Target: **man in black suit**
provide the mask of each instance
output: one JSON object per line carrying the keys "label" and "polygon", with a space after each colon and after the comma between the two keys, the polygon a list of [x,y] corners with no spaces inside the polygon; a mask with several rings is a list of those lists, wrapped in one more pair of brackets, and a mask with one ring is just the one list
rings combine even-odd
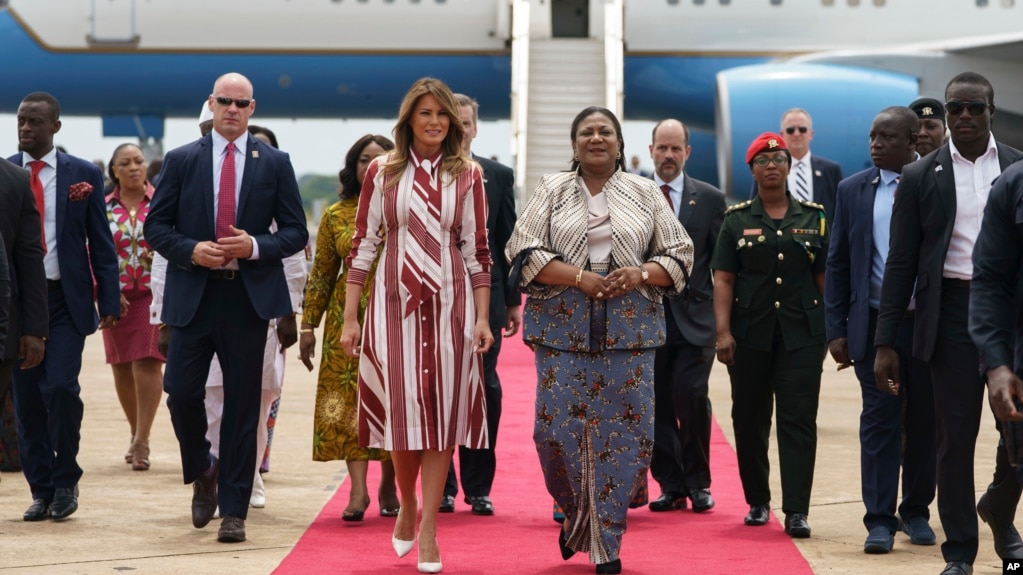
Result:
{"label": "man in black suit", "polygon": [[837,186],[842,177],[841,167],[835,162],[820,156],[812,154],[809,147],[814,135],[811,117],[805,109],[793,108],[782,114],[780,133],[792,155],[792,166],[788,178],[788,189],[797,199],[814,202],[823,205],[828,219],[833,217]]}
{"label": "man in black suit", "polygon": [[[309,236],[295,175],[288,155],[250,136],[246,127],[255,107],[252,83],[241,74],[231,73],[218,77],[208,101],[214,115],[214,129],[209,135],[166,154],[161,180],[143,230],[151,246],[168,260],[161,319],[169,326],[170,332],[164,387],[168,393],[171,418],[180,445],[184,482],[193,484],[192,523],[198,529],[208,524],[219,504],[222,521],[217,538],[221,543],[245,541],[245,522],[255,476],[257,427],[266,423],[260,420],[262,362],[269,320],[293,314],[281,260],[303,249]],[[223,371],[224,400],[219,461],[211,456],[204,399],[205,385],[214,352]]]}
{"label": "man in black suit", "polygon": [[[44,354],[44,341],[49,332],[46,287],[41,239],[41,221],[34,200],[28,173],[9,162],[0,162],[0,231],[10,269],[11,301],[7,334],[3,342],[5,352],[0,355],[0,417],[0,427],[1,456],[17,452],[17,435],[15,431],[13,403],[7,401],[15,365],[21,357],[21,369],[33,368],[41,362]],[[20,461],[5,461],[1,470],[21,470]]]}
{"label": "man in black suit", "polygon": [[[501,411],[502,391],[496,368],[503,337],[513,336],[518,330],[521,323],[521,295],[507,287],[508,263],[504,257],[505,245],[510,237],[516,221],[516,212],[513,170],[501,164],[471,153],[471,144],[477,133],[478,117],[478,103],[467,95],[455,94],[465,134],[462,146],[483,169],[484,184],[488,201],[488,219],[487,224],[489,247],[493,257],[490,305],[490,326],[495,340],[490,350],[483,355],[484,376],[488,431],[490,442],[487,449],[472,449],[460,446],[458,455],[462,486],[466,503],[470,505],[474,515],[494,515],[494,506],[489,497],[496,470],[495,446]],[[455,469],[452,461],[439,511],[453,513],[457,484]]]}
{"label": "man in black suit", "polygon": [[947,563],[942,575],[969,575],[978,550],[978,511],[993,528],[996,551],[1003,557],[1023,558],[1023,543],[1011,525],[1021,488],[1006,459],[1003,445],[998,448],[994,481],[974,509],[974,457],[981,416],[984,384],[980,376],[978,350],[971,339],[967,326],[973,268],[971,257],[992,181],[1023,153],[995,141],[990,126],[995,109],[992,85],[982,76],[969,72],[954,76],[945,89],[945,110],[952,141],[905,168],[896,192],[891,223],[891,245],[884,273],[875,341],[876,355],[874,369],[877,382],[888,382],[889,393],[897,394],[900,387],[899,359],[895,349],[898,331],[911,297],[915,295],[916,307],[912,356],[929,363],[935,401],[937,432],[937,478],[939,515],[946,537],[941,550]]}
{"label": "man in black suit", "polygon": [[[842,180],[839,184],[826,267],[825,307],[829,351],[841,370],[852,365],[861,387],[862,407],[859,427],[862,495],[866,512],[862,521],[869,532],[863,548],[866,553],[881,554],[891,552],[898,523],[897,510],[912,544],[933,545],[937,540],[929,524],[929,506],[935,495],[935,452],[934,401],[928,364],[910,356],[913,338],[912,311],[907,311],[899,329],[896,348],[902,361],[902,394],[888,394],[887,381],[878,387],[873,373],[874,349],[873,338],[877,321],[885,262],[888,250],[892,202],[903,167],[919,158],[914,148],[919,129],[916,114],[909,108],[893,107],[883,110],[873,121],[869,134],[869,149],[874,166]],[[905,399],[906,436],[904,456],[900,420]],[[902,500],[897,509],[900,470],[902,477]]]}
{"label": "man in black suit", "polygon": [[661,496],[649,504],[651,511],[667,511],[684,509],[689,498],[695,512],[704,512],[715,506],[710,491],[709,449],[711,426],[711,405],[708,395],[708,382],[715,354],[715,323],[713,311],[711,274],[709,264],[726,209],[724,197],[720,190],[704,182],[690,178],[683,170],[691,151],[688,127],[675,119],[660,121],[653,130],[650,152],[655,166],[654,180],[694,242],[695,257],[687,293],[683,298],[664,298],[667,333],[666,344],[655,353],[655,442],[651,465],[652,476],[661,486]]}

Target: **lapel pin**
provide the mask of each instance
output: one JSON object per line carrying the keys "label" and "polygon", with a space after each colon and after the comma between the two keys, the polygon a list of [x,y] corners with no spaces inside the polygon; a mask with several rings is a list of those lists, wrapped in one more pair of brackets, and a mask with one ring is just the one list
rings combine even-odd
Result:
{"label": "lapel pin", "polygon": [[696,203],[695,199],[691,199],[689,202],[689,205],[696,205]]}
{"label": "lapel pin", "polygon": [[259,158],[259,155],[258,150],[252,150],[252,154],[251,154],[253,158]]}
{"label": "lapel pin", "polygon": [[814,174],[816,177],[820,177],[822,176],[822,172],[820,170],[816,170],[815,169]]}
{"label": "lapel pin", "polygon": [[871,184],[875,186],[878,185],[879,181],[879,176],[876,176],[871,182]]}
{"label": "lapel pin", "polygon": [[943,170],[943,167],[939,164],[934,168],[934,172],[939,172]]}

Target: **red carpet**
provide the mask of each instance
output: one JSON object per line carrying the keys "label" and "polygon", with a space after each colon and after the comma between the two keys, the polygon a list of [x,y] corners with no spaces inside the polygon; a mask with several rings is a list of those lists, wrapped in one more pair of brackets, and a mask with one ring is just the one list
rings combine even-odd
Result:
{"label": "red carpet", "polygon": [[[439,514],[438,527],[444,573],[473,574],[514,573],[531,574],[594,573],[584,553],[562,562],[557,545],[558,525],[551,519],[552,499],[546,491],[532,439],[535,373],[531,352],[517,336],[504,341],[499,367],[504,395],[502,419],[497,443],[498,471],[491,496],[497,513],[491,517],[474,517],[458,495],[455,514]],[[776,520],[758,528],[744,526],[742,520],[748,510],[742,495],[735,455],[715,422],[712,439],[713,492],[717,506],[705,515],[688,512],[651,513],[647,508],[632,510],[622,548],[623,573],[642,575],[769,573],[792,575],[813,575],[809,566]],[[374,499],[362,523],[346,523],[339,520],[348,498],[348,486],[343,484],[274,573],[279,575],[416,573],[416,550],[399,560],[389,544],[395,520],[381,517]],[[370,493],[375,493],[379,478],[379,465],[371,463],[369,477]],[[658,485],[650,478],[651,498],[659,495]]]}

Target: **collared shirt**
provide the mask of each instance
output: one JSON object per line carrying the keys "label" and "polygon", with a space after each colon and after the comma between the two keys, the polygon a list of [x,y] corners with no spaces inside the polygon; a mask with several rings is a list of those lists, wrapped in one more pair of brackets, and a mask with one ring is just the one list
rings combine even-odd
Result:
{"label": "collared shirt", "polygon": [[897,186],[896,179],[900,174],[882,169],[880,172],[879,181],[876,187],[873,209],[873,246],[872,261],[869,285],[869,305],[874,309],[879,309],[882,280],[889,250],[890,236],[890,225],[895,194]]}
{"label": "collared shirt", "polygon": [[658,187],[660,187],[666,184],[671,188],[669,195],[671,199],[671,205],[674,211],[676,217],[678,217],[684,191],[684,172],[680,172],[679,176],[670,182],[664,182],[655,172],[654,180]]}
{"label": "collared shirt", "polygon": [[798,160],[793,156],[791,169],[787,177],[787,185],[790,192],[798,199],[796,174],[801,164],[805,164],[805,173],[807,180],[806,185],[807,193],[809,194],[808,201],[814,201],[813,176],[814,176],[811,162],[812,154],[809,150],[804,157]]}
{"label": "collared shirt", "polygon": [[[215,222],[219,208],[219,195],[221,171],[226,157],[226,151],[228,140],[221,135],[214,129],[211,133],[213,146],[213,196],[214,218]],[[235,161],[235,206],[237,223],[237,210],[239,206],[241,186],[245,167],[248,136],[248,132],[246,131],[234,141],[235,147],[234,155]],[[252,242],[252,255],[247,259],[258,260],[258,245],[253,237]],[[224,267],[228,269],[238,269],[237,261],[231,260]]]}
{"label": "collared shirt", "polygon": [[949,142],[956,189],[956,210],[954,224],[943,270],[943,277],[971,280],[973,275],[972,254],[975,242],[980,230],[984,210],[992,183],[1001,173],[994,136],[990,135],[986,151],[973,162],[963,157],[952,141]]}
{"label": "collared shirt", "polygon": [[[46,155],[38,159],[46,164],[38,174],[43,187],[45,209],[39,205],[37,208],[44,211],[44,236],[46,243],[46,252],[43,257],[43,262],[46,278],[50,280],[59,280],[61,276],[59,269],[56,214],[57,154],[56,148],[52,148]],[[31,174],[30,162],[37,160],[27,152],[22,152],[22,166]]]}

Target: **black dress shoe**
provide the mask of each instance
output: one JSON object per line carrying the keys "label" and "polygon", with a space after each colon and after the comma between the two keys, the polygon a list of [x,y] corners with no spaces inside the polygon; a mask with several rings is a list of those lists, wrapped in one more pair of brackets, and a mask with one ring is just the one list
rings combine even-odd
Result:
{"label": "black dress shoe", "polygon": [[1012,517],[1006,519],[995,514],[989,503],[988,493],[984,493],[978,502],[977,507],[978,516],[992,528],[995,550],[998,556],[1003,559],[1023,559],[1023,541],[1012,523]]}
{"label": "black dress shoe", "polygon": [[54,498],[50,504],[49,513],[52,518],[58,520],[65,519],[74,513],[78,508],[78,485],[70,488],[56,488]]}
{"label": "black dress shoe", "polygon": [[870,530],[864,544],[864,552],[868,554],[887,554],[893,549],[894,537],[890,529],[882,525],[874,527]]}
{"label": "black dress shoe", "polygon": [[193,494],[191,506],[192,521],[195,528],[203,528],[211,521],[217,508],[217,487],[218,465],[217,459],[212,459],[210,468],[206,472],[193,482]]}
{"label": "black dress shoe", "polygon": [[567,535],[563,529],[559,529],[559,546],[561,554],[563,560],[567,560],[575,554],[575,550],[572,549],[567,546]]}
{"label": "black dress shoe", "polygon": [[692,501],[692,508],[694,512],[700,513],[705,512],[713,508],[715,504],[715,502],[710,493],[709,489],[695,489],[690,491],[689,496]]}
{"label": "black dress shoe", "polygon": [[677,492],[664,492],[660,497],[649,504],[649,509],[654,512],[663,512],[679,510],[684,510],[687,506],[687,499],[684,494]]}
{"label": "black dress shoe", "polygon": [[489,516],[494,514],[494,508],[492,502],[488,496],[473,496],[468,498],[472,507],[471,512],[472,514],[477,515]]}
{"label": "black dress shoe", "polygon": [[957,562],[948,562],[940,575],[972,575],[973,571],[973,568],[971,564],[964,562]]}
{"label": "black dress shoe", "polygon": [[454,496],[446,495],[442,497],[438,510],[438,511],[442,513],[453,513],[455,510],[455,500]]}
{"label": "black dress shoe", "polygon": [[809,538],[811,534],[811,530],[807,520],[807,514],[799,513],[786,514],[785,523],[785,533],[794,538]]}
{"label": "black dress shoe", "polygon": [[622,564],[620,559],[614,559],[616,560],[605,563],[597,564],[595,570],[596,574],[609,574],[613,575],[620,574],[622,570]]}
{"label": "black dress shoe", "polygon": [[902,529],[910,538],[910,543],[914,545],[936,545],[936,537],[927,520],[920,516],[907,519],[903,521]]}
{"label": "black dress shoe", "polygon": [[43,499],[34,499],[32,504],[25,512],[23,515],[23,521],[41,521],[50,517],[50,513],[49,508],[50,502]]}
{"label": "black dress shoe", "polygon": [[227,516],[222,519],[222,523],[218,532],[218,541],[224,543],[231,543],[244,542],[246,539],[244,520],[240,518],[231,516]]}
{"label": "black dress shoe", "polygon": [[754,505],[750,507],[750,511],[744,519],[744,524],[751,526],[761,526],[766,524],[769,520],[770,508],[768,504],[761,505]]}

